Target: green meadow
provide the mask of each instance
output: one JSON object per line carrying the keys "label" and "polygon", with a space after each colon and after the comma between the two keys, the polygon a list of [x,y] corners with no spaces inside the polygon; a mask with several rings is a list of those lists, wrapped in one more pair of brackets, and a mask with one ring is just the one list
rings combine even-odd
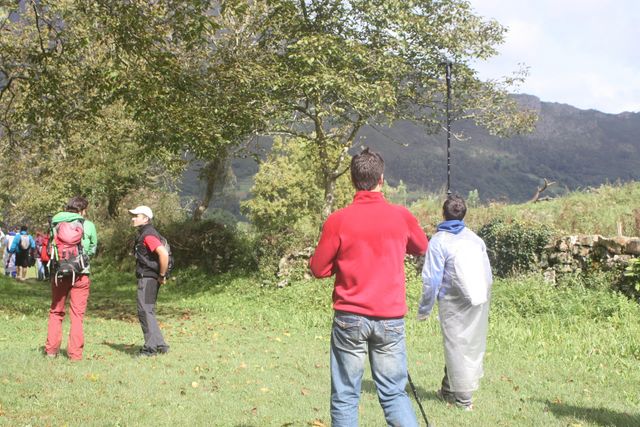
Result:
{"label": "green meadow", "polygon": [[[329,426],[329,335],[331,319],[331,281],[301,281],[281,289],[261,286],[258,279],[238,273],[209,276],[194,270],[182,270],[161,292],[157,312],[171,352],[163,357],[135,359],[143,337],[136,317],[134,277],[102,266],[94,276],[85,323],[85,360],[73,363],[62,354],[54,360],[43,356],[50,290],[47,284],[33,280],[22,283],[0,277],[0,426],[134,426],[139,425],[256,426]],[[640,426],[640,307],[636,303],[607,289],[610,278],[604,275],[589,278],[569,277],[554,287],[537,275],[497,281],[494,285],[484,380],[475,396],[475,412],[464,412],[440,402],[436,396],[443,369],[443,354],[439,326],[435,316],[422,323],[414,320],[420,289],[419,279],[409,271],[407,330],[409,370],[430,422],[437,426]],[[360,426],[383,426],[384,420],[369,372],[365,374],[360,404]]]}

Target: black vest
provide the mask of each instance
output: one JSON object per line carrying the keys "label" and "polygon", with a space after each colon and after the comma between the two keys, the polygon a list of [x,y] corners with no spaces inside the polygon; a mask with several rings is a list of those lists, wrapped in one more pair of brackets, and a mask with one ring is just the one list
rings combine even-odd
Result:
{"label": "black vest", "polygon": [[159,260],[158,255],[154,252],[149,251],[144,242],[145,236],[154,236],[160,240],[162,239],[160,235],[153,225],[149,223],[140,227],[138,236],[134,245],[134,254],[137,260],[136,267],[136,277],[139,278],[144,277],[159,278]]}

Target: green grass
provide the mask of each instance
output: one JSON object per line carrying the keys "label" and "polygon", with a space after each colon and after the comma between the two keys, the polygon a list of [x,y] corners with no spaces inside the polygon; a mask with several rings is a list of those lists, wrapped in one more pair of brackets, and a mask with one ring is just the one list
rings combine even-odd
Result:
{"label": "green grass", "polygon": [[[619,185],[608,185],[572,192],[552,200],[535,203],[514,204],[492,203],[470,209],[465,221],[473,230],[479,230],[481,226],[496,218],[518,218],[525,221],[533,221],[547,225],[559,235],[574,234],[599,234],[607,236],[617,236],[617,223],[621,222],[623,234],[629,236],[640,236],[640,213],[637,202],[640,198],[640,183],[633,182]],[[413,204],[410,209],[418,216],[421,224],[426,225],[428,234],[435,232],[435,225],[441,221],[441,210],[445,195],[441,194],[423,198]]]}
{"label": "green grass", "polygon": [[[0,425],[23,426],[213,425],[218,426],[329,426],[329,344],[331,281],[299,282],[283,289],[263,288],[255,278],[238,274],[207,276],[194,270],[184,271],[161,292],[158,308],[161,325],[172,352],[166,356],[140,360],[132,357],[143,341],[135,313],[135,289],[133,276],[103,269],[94,276],[85,327],[85,360],[76,364],[63,357],[51,360],[42,356],[50,294],[47,285],[33,281],[23,284],[0,277]],[[604,278],[588,281],[573,277],[554,288],[544,284],[538,276],[532,276],[495,283],[484,380],[475,396],[476,412],[463,412],[437,401],[435,393],[442,375],[443,356],[440,332],[435,317],[421,324],[414,320],[420,285],[413,276],[409,286],[410,312],[407,319],[409,369],[430,420],[438,426],[640,426],[640,369],[640,308],[633,302],[603,289]],[[365,374],[360,410],[361,426],[385,425],[371,377]]]}

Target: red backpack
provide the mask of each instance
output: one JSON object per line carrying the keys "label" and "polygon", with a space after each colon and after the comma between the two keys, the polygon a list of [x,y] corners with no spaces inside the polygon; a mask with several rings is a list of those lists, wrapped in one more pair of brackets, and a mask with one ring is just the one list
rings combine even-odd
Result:
{"label": "red backpack", "polygon": [[42,237],[40,253],[40,258],[43,263],[47,263],[50,261],[49,246],[49,236],[45,235]]}
{"label": "red backpack", "polygon": [[69,222],[61,222],[52,227],[52,233],[53,239],[50,239],[50,249],[49,254],[51,265],[51,270],[54,275],[56,286],[60,277],[71,277],[73,284],[77,275],[81,274],[89,264],[87,256],[83,253],[82,246],[82,238],[84,233],[83,222],[82,218]]}

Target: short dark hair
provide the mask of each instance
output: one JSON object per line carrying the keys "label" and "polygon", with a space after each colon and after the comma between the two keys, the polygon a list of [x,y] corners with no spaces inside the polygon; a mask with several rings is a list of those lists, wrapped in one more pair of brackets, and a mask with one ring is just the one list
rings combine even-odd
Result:
{"label": "short dark hair", "polygon": [[67,211],[72,212],[78,213],[84,210],[88,207],[88,202],[85,197],[80,196],[76,196],[71,198],[67,204],[66,209]]}
{"label": "short dark hair", "polygon": [[376,187],[384,171],[384,161],[379,153],[371,151],[367,147],[359,154],[353,156],[350,167],[351,171],[351,176],[352,182],[356,190],[363,190],[370,191]]}
{"label": "short dark hair", "polygon": [[27,232],[26,231],[28,230],[28,226],[26,225],[22,225],[20,228],[21,233],[23,231]]}
{"label": "short dark hair", "polygon": [[443,213],[445,220],[461,220],[465,217],[467,209],[466,204],[463,198],[457,194],[448,196],[443,205]]}

